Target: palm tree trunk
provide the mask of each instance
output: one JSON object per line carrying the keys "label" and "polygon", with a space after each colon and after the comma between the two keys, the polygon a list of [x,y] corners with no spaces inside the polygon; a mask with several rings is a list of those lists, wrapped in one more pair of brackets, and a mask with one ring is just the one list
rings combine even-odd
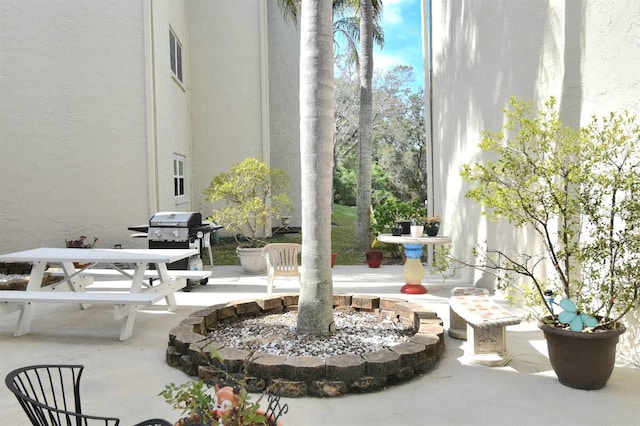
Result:
{"label": "palm tree trunk", "polygon": [[371,180],[372,156],[372,98],[373,46],[373,21],[372,0],[360,0],[360,40],[361,44],[360,61],[361,68],[360,75],[360,100],[359,123],[359,157],[357,191],[357,197],[356,250],[363,251],[369,248],[370,243],[369,239],[371,196],[372,185]]}
{"label": "palm tree trunk", "polygon": [[331,259],[331,191],[333,163],[334,105],[332,2],[324,0],[303,0],[301,6],[300,96],[300,120],[302,211],[302,267],[297,332],[324,335],[334,332],[333,311],[333,289],[330,265]]}

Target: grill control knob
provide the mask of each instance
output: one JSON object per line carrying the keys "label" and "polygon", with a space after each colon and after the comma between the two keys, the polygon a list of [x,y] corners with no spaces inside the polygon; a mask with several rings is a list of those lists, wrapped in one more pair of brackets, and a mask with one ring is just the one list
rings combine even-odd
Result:
{"label": "grill control knob", "polygon": [[154,230],[154,235],[156,238],[160,238],[162,235],[162,231],[160,230],[156,230],[155,232]]}
{"label": "grill control knob", "polygon": [[174,238],[178,238],[180,235],[180,231],[176,230],[172,231],[172,234]]}
{"label": "grill control knob", "polygon": [[196,236],[196,238],[201,239],[202,239],[204,235],[203,231],[197,231]]}

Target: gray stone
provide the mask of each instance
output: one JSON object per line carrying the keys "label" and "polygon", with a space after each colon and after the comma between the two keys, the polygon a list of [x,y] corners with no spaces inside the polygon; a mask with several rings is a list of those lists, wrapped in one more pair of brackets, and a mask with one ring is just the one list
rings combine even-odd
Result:
{"label": "gray stone", "polygon": [[346,383],[342,381],[337,381],[324,380],[320,381],[314,381],[309,384],[308,389],[308,393],[310,396],[325,397],[334,397],[341,396],[347,394],[349,389]]}
{"label": "gray stone", "polygon": [[330,356],[325,359],[326,371],[326,377],[330,380],[341,380],[349,383],[365,375],[366,373],[366,362],[361,356],[355,355],[340,355],[336,356]]}
{"label": "gray stone", "polygon": [[318,357],[311,357],[291,356],[286,359],[284,366],[284,370],[283,377],[292,380],[309,381],[325,379],[326,375],[325,359]]}
{"label": "gray stone", "polygon": [[367,363],[366,370],[367,375],[377,377],[382,377],[397,373],[400,367],[400,355],[389,350],[382,350],[363,354],[362,356]]}

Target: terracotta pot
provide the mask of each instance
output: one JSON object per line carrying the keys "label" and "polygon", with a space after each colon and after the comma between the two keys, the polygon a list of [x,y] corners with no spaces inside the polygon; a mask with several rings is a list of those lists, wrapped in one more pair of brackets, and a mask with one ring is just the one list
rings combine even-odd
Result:
{"label": "terracotta pot", "polygon": [[615,363],[616,348],[620,335],[626,331],[625,327],[620,324],[618,329],[591,333],[573,332],[545,324],[540,320],[537,325],[543,332],[547,342],[550,362],[561,384],[574,388],[588,390],[600,389],[605,386],[612,373]]}
{"label": "terracotta pot", "polygon": [[381,266],[383,257],[383,252],[378,250],[370,250],[366,252],[366,255],[367,263],[370,268],[378,268]]}
{"label": "terracotta pot", "polygon": [[331,267],[332,269],[335,265],[337,260],[337,252],[332,252],[331,255]]}

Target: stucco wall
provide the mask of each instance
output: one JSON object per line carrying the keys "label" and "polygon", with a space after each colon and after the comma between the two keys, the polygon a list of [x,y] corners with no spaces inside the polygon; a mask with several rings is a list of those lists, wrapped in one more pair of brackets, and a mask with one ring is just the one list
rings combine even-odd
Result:
{"label": "stucco wall", "polygon": [[81,234],[100,237],[99,247],[111,247],[117,243],[130,243],[128,226],[147,217],[146,152],[143,5],[141,1],[117,0],[107,2],[95,0],[82,1],[64,0],[53,2],[5,0],[0,3],[0,218],[0,252],[44,246],[63,247],[65,238],[76,238]]}
{"label": "stucco wall", "polygon": [[[127,226],[146,223],[152,213],[161,210],[200,210],[205,216],[211,210],[202,193],[213,175],[250,156],[263,156],[275,166],[285,168],[292,180],[292,198],[299,207],[298,78],[298,44],[295,27],[282,21],[277,3],[265,0],[181,0],[169,1],[147,0],[29,2],[9,0],[0,2],[0,139],[0,253],[40,246],[63,246],[65,240],[83,235],[99,237],[98,246],[145,247],[147,241],[131,239]],[[171,73],[169,57],[169,28],[173,29],[182,45],[183,83],[178,83]],[[186,156],[186,196],[180,201],[173,196],[173,154]]]}
{"label": "stucco wall", "polygon": [[[264,158],[271,166],[285,168],[292,182],[292,197],[299,216],[299,176],[298,73],[298,40],[293,26],[283,22],[277,2],[248,0],[228,0],[222,1],[192,0],[187,3],[190,52],[198,52],[190,54],[190,98],[193,151],[193,205],[206,216],[214,206],[207,202],[203,193],[214,175],[229,170],[231,165],[248,157]],[[263,70],[268,76],[265,81],[260,81]]]}
{"label": "stucco wall", "polygon": [[[482,130],[500,130],[503,122],[502,110],[507,107],[511,95],[526,100],[542,101],[553,95],[558,99],[563,121],[575,127],[588,123],[592,114],[604,115],[613,110],[640,111],[640,2],[631,0],[581,1],[476,0],[463,2],[442,0],[433,0],[433,125],[435,206],[443,217],[442,230],[452,236],[455,255],[471,260],[471,248],[487,240],[487,248],[532,247],[529,236],[504,224],[487,223],[474,203],[465,199],[466,186],[458,176],[462,165],[482,158],[478,146]],[[487,278],[470,269],[459,271],[463,278],[475,283]],[[480,283],[489,286],[493,283]]]}
{"label": "stucco wall", "polygon": [[[485,222],[475,204],[464,197],[466,187],[459,175],[462,165],[482,158],[478,146],[482,130],[500,130],[503,122],[502,110],[507,107],[511,95],[526,100],[544,100],[553,95],[559,100],[563,119],[568,124],[576,126],[589,122],[591,114],[602,114],[621,109],[637,110],[640,103],[640,53],[636,47],[639,37],[640,3],[628,1],[582,2],[543,1],[531,2],[526,0],[506,1],[484,0],[469,2],[433,0],[433,117],[435,210],[443,215],[443,231],[453,236],[455,254],[469,258],[472,246],[487,240],[489,249],[500,241],[511,241],[514,246],[529,243],[525,235],[516,233],[509,226]],[[479,279],[472,270],[467,269],[460,272],[470,280]]]}
{"label": "stucco wall", "polygon": [[269,81],[270,149],[271,165],[284,169],[289,177],[290,196],[293,206],[293,211],[289,213],[292,226],[301,226],[301,176],[299,114],[300,109],[299,98],[299,61],[300,39],[298,28],[290,22],[285,22],[280,8],[276,2],[268,1],[269,39]]}
{"label": "stucco wall", "polygon": [[[155,85],[154,99],[155,125],[155,158],[157,166],[157,189],[158,211],[191,211],[191,176],[192,162],[189,99],[189,93],[191,81],[189,61],[192,51],[189,44],[185,4],[183,0],[173,1],[152,1],[154,79]],[[173,181],[173,162],[175,154],[184,156],[186,169],[185,180],[185,197],[175,197]],[[177,37],[182,47],[182,82],[176,78],[170,66],[170,49],[169,36],[170,28]]]}
{"label": "stucco wall", "polygon": [[259,29],[259,11],[255,1],[235,1],[229,0],[212,2],[205,0],[188,1],[188,13],[191,50],[199,52],[190,56],[191,82],[192,135],[194,148],[194,169],[198,171],[194,175],[193,185],[195,205],[201,205],[203,214],[207,214],[212,209],[202,193],[216,173],[228,170],[231,164],[251,156],[261,156],[262,151]]}

